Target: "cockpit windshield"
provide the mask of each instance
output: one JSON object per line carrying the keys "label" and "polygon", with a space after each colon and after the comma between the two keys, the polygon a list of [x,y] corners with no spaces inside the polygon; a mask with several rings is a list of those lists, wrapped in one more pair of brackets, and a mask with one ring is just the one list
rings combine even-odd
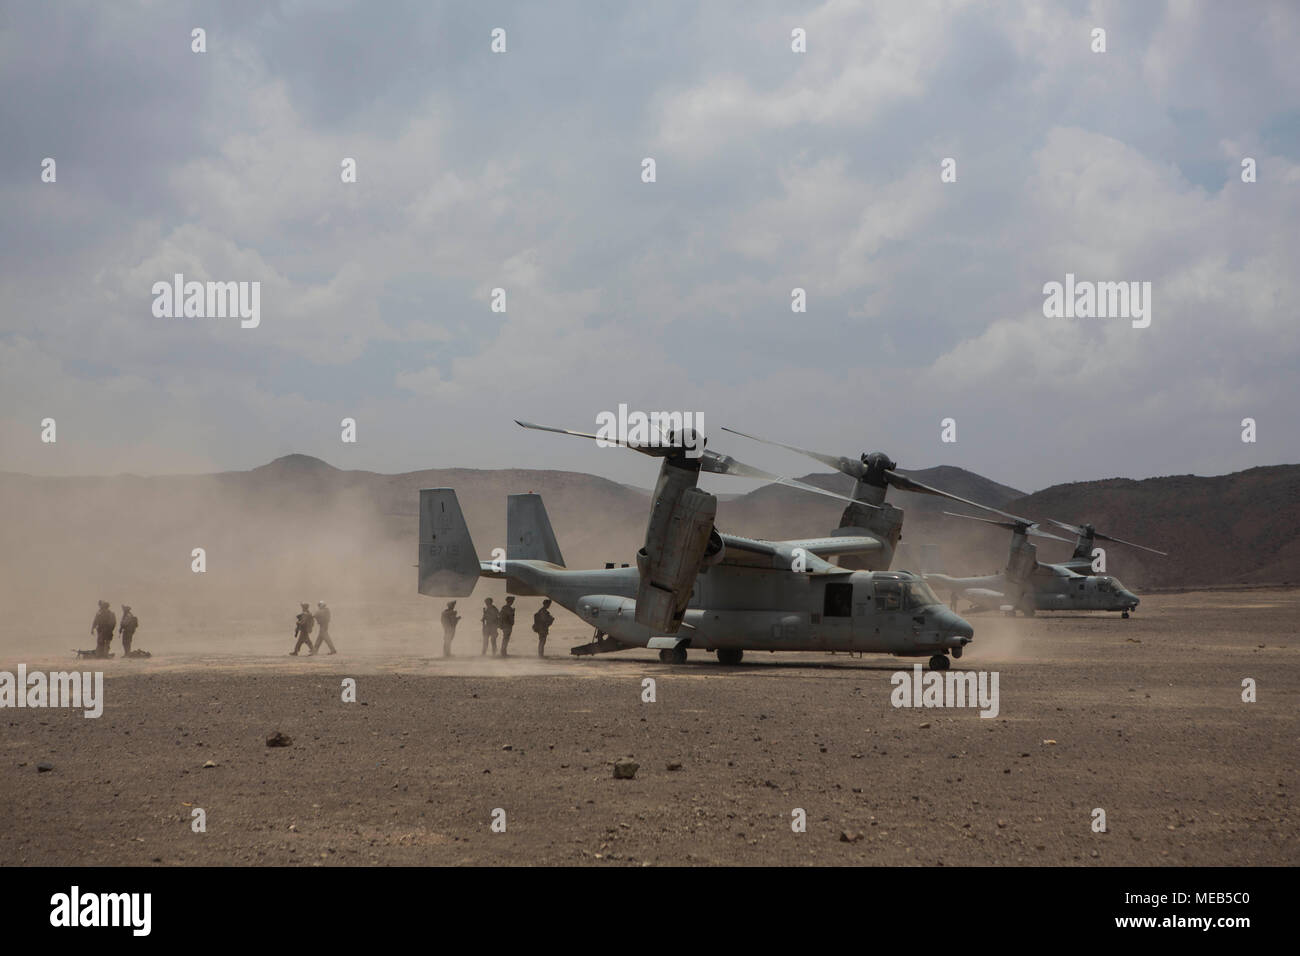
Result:
{"label": "cockpit windshield", "polygon": [[941,603],[935,593],[925,581],[914,581],[907,584],[905,589],[906,597],[906,608],[910,610]]}

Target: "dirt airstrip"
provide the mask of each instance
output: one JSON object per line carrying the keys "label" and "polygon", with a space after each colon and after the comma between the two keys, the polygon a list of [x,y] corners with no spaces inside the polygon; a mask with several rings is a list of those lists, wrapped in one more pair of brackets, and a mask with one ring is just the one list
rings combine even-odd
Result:
{"label": "dirt airstrip", "polygon": [[[588,636],[568,617],[539,662],[527,627],[517,630],[509,660],[482,658],[467,618],[451,661],[438,658],[434,601],[334,608],[335,657],[291,658],[289,637],[246,608],[242,620],[138,635],[153,660],[96,662],[105,675],[103,716],[92,720],[68,709],[0,709],[0,865],[383,864],[949,864],[1296,864],[1296,760],[1300,747],[1299,591],[1149,594],[1132,620],[1110,615],[971,616],[977,639],[956,667],[998,672],[999,714],[987,720],[974,710],[891,707],[891,675],[915,662],[878,656],[758,655],[730,668],[697,651],[685,667],[662,665],[647,651],[576,660],[566,651]],[[45,636],[0,648],[0,670],[68,670],[75,640]],[[613,779],[612,762],[626,756],[641,764],[633,780]],[[293,738],[289,747],[267,748],[273,730]],[[355,679],[357,702],[343,702],[343,679]],[[1257,702],[1241,700],[1246,677],[1257,682]],[[207,832],[193,832],[194,809],[202,809]],[[654,679],[655,702],[642,701],[646,677]],[[806,833],[791,830],[798,809],[806,814]],[[1093,832],[1097,808],[1104,810],[1106,832]],[[521,622],[530,619],[536,600],[524,598]]]}

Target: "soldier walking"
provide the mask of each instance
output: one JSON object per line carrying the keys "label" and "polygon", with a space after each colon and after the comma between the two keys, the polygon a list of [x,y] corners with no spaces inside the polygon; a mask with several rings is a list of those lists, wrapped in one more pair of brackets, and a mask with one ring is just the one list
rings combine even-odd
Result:
{"label": "soldier walking", "polygon": [[318,609],[315,615],[315,620],[319,627],[318,636],[312,654],[318,653],[323,643],[329,646],[329,654],[335,654],[336,650],[329,635],[328,629],[331,618],[331,612],[323,600],[318,602]]}
{"label": "soldier walking", "polygon": [[455,612],[456,600],[451,600],[441,615],[441,620],[443,628],[443,657],[451,657],[451,645],[454,637],[457,624],[462,617]]}
{"label": "soldier walking", "polygon": [[495,654],[497,641],[499,621],[499,609],[494,606],[492,598],[485,598],[485,604],[481,619],[483,640],[481,655],[487,655],[490,641],[493,654]]}
{"label": "soldier walking", "polygon": [[314,618],[310,612],[308,603],[303,602],[301,606],[301,612],[297,615],[295,632],[296,642],[290,656],[297,656],[299,648],[305,644],[309,653],[314,655],[310,634],[314,624]]}
{"label": "soldier walking", "polygon": [[130,656],[132,647],[133,636],[139,624],[138,619],[132,612],[130,605],[122,605],[122,614],[120,626],[120,635],[123,647],[124,656]]}
{"label": "soldier walking", "polygon": [[538,656],[544,658],[545,646],[550,626],[554,622],[554,618],[549,609],[552,600],[548,598],[543,601],[541,608],[534,614],[533,630],[538,634]]}
{"label": "soldier walking", "polygon": [[99,609],[92,622],[91,630],[97,635],[96,650],[96,657],[108,658],[117,621],[107,601],[99,600]]}
{"label": "soldier walking", "polygon": [[501,645],[500,656],[506,657],[508,645],[515,619],[514,596],[507,596],[505,605],[499,611],[499,623],[501,631]]}

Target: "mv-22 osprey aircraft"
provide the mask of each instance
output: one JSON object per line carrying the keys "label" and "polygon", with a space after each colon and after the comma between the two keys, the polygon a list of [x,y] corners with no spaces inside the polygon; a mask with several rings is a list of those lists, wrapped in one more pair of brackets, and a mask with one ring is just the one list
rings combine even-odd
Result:
{"label": "mv-22 osprey aircraft", "polygon": [[[597,632],[592,643],[571,649],[578,656],[639,647],[656,648],[663,663],[685,664],[688,648],[715,652],[722,664],[739,664],[744,651],[852,651],[928,657],[930,668],[944,670],[973,638],[973,627],[942,603],[920,576],[905,571],[867,572],[837,566],[826,558],[879,552],[881,539],[845,527],[825,537],[783,541],[756,540],[722,532],[715,527],[716,497],[696,487],[701,471],[770,480],[852,502],[843,496],[771,474],[705,449],[702,438],[685,429],[657,444],[616,443],[662,461],[644,541],[633,567],[580,570],[566,569],[540,495],[509,495],[507,517],[507,546],[504,560],[479,560],[453,488],[420,491],[419,593],[447,597],[469,596],[479,577],[506,578],[510,594],[547,596],[592,625]],[[522,427],[601,440],[597,435],[519,422]]]}
{"label": "mv-22 osprey aircraft", "polygon": [[1017,610],[1030,617],[1037,611],[1091,610],[1118,611],[1127,619],[1141,600],[1112,575],[1092,574],[1091,546],[1095,538],[1121,543],[1162,555],[1159,551],[1098,533],[1090,526],[1077,527],[1050,519],[1054,524],[1079,533],[1074,555],[1064,564],[1042,564],[1037,561],[1035,545],[1027,539],[1030,535],[1068,542],[1065,538],[1043,531],[1028,519],[1018,518],[1008,521],[993,521],[982,517],[944,512],[951,516],[991,523],[1012,530],[1013,536],[1007,567],[1001,574],[961,578],[929,572],[925,577],[943,592],[950,593],[954,606],[957,594],[963,596],[976,608],[1013,613]]}

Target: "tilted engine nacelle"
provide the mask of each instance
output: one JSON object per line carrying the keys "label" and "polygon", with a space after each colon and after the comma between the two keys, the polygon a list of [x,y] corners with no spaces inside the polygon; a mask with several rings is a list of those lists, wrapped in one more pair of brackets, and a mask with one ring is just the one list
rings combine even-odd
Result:
{"label": "tilted engine nacelle", "polygon": [[662,480],[645,538],[647,544],[637,553],[637,565],[640,575],[635,620],[656,632],[671,634],[677,631],[690,598],[697,574],[707,558],[710,564],[722,559],[723,541],[714,529],[717,505],[715,496],[694,487],[683,488],[678,496]]}

